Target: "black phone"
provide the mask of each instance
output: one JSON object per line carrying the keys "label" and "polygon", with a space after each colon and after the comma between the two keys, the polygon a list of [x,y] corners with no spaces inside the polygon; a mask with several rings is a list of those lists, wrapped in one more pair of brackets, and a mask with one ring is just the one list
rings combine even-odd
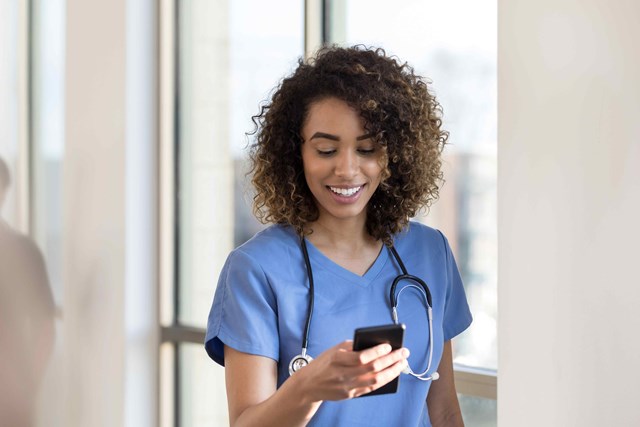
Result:
{"label": "black phone", "polygon": [[[403,343],[405,328],[405,324],[390,324],[388,325],[360,328],[356,329],[354,334],[353,351],[360,351],[381,344],[386,343],[390,344],[393,350],[401,348]],[[397,377],[383,386],[369,393],[365,394],[359,397],[367,396],[394,393],[398,390],[399,377]]]}

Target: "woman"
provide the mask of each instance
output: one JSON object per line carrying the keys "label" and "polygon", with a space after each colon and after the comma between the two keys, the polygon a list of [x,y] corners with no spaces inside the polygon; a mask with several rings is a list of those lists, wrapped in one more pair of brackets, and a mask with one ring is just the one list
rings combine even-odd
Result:
{"label": "woman", "polygon": [[[411,68],[386,55],[382,49],[334,48],[323,49],[312,61],[301,63],[290,77],[284,79],[266,107],[254,119],[258,126],[257,139],[251,150],[253,184],[257,190],[253,206],[259,219],[274,224],[232,252],[221,273],[209,319],[206,341],[207,354],[226,367],[227,396],[231,425],[459,426],[463,425],[454,385],[450,340],[469,326],[471,319],[460,277],[447,240],[439,231],[408,220],[422,207],[428,207],[437,197],[441,179],[440,156],[448,134],[441,129],[440,106]],[[389,295],[393,280],[404,270],[428,283],[434,321],[427,321],[427,292],[410,280],[397,285],[399,322],[406,324],[405,347],[392,351],[387,343],[361,351],[352,350],[354,328],[392,323]],[[363,397],[410,369],[420,375],[402,375],[397,393]],[[306,354],[315,358],[309,363],[298,363]],[[313,314],[306,328],[310,310]]]}

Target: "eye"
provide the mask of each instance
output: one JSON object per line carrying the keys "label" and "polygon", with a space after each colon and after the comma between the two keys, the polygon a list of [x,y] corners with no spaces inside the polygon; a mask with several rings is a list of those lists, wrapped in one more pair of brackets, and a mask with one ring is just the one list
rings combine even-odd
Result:
{"label": "eye", "polygon": [[325,157],[327,157],[332,155],[337,151],[335,150],[317,150],[318,155]]}
{"label": "eye", "polygon": [[359,151],[358,152],[363,155],[370,155],[374,153],[375,153],[376,149],[374,148],[361,148],[357,150]]}

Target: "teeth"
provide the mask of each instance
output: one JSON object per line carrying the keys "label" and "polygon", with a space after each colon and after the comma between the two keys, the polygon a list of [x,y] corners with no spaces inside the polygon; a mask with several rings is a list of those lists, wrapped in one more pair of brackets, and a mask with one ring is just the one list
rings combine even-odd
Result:
{"label": "teeth", "polygon": [[349,197],[353,195],[358,192],[361,188],[359,185],[359,187],[349,188],[350,189],[342,188],[329,187],[334,193]]}

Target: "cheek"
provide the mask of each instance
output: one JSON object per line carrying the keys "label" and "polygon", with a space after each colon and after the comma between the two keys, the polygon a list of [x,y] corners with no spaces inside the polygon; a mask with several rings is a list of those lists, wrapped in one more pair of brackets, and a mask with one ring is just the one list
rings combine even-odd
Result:
{"label": "cheek", "polygon": [[365,170],[367,175],[371,179],[378,182],[381,180],[383,169],[379,162],[377,161],[373,161],[369,163],[363,168]]}
{"label": "cheek", "polygon": [[310,188],[318,187],[318,180],[323,179],[326,175],[326,169],[323,165],[316,162],[311,162],[309,163],[305,163],[303,167],[303,171],[305,176],[305,180]]}
{"label": "cheek", "polygon": [[319,165],[311,164],[306,164],[303,169],[305,176],[307,180],[316,178],[320,175],[322,174],[322,170],[317,166]]}

